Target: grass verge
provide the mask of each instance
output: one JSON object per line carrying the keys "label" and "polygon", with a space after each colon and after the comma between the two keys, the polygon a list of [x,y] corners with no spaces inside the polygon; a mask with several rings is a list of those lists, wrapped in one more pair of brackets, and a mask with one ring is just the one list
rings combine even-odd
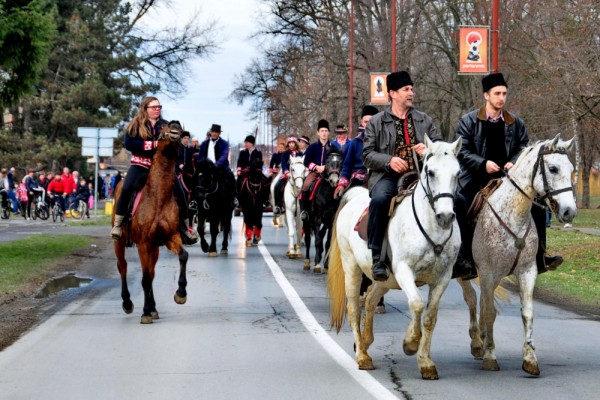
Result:
{"label": "grass verge", "polygon": [[79,220],[71,219],[68,224],[70,226],[110,226],[111,220],[111,216],[104,215],[100,215],[97,217],[93,217],[90,219],[85,219]]}
{"label": "grass verge", "polygon": [[93,242],[93,238],[75,235],[35,235],[19,240],[6,243],[0,243],[0,293],[12,293],[18,291],[22,285],[29,281],[37,280],[45,275],[45,266],[69,255],[75,250],[88,247]]}
{"label": "grass verge", "polygon": [[596,229],[600,229],[600,209],[578,209],[576,217],[572,223],[574,227],[591,228]]}
{"label": "grass verge", "polygon": [[558,270],[539,275],[536,284],[536,290],[540,290],[546,293],[552,293],[553,297],[566,299],[574,304],[590,307],[600,308],[600,298],[598,294],[600,290],[600,258],[598,250],[600,246],[600,236],[590,235],[574,231],[549,230],[547,236],[549,253],[562,255],[565,261]]}

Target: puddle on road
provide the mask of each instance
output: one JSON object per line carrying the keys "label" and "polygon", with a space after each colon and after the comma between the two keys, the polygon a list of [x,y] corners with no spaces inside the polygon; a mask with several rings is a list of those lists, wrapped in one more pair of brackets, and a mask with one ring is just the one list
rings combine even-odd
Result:
{"label": "puddle on road", "polygon": [[38,298],[45,298],[51,295],[59,292],[65,290],[82,287],[87,285],[93,281],[89,278],[83,278],[79,277],[74,274],[69,274],[64,276],[50,280],[38,293],[35,297]]}

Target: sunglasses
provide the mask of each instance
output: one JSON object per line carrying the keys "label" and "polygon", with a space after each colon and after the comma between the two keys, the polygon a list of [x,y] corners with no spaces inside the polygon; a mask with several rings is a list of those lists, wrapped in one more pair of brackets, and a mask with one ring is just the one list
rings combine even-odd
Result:
{"label": "sunglasses", "polygon": [[157,105],[159,106],[148,106],[145,108],[149,109],[160,110],[162,109],[162,105]]}

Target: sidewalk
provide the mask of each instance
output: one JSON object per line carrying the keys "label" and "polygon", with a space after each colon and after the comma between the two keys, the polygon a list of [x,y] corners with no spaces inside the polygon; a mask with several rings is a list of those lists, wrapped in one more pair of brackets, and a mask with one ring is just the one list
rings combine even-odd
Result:
{"label": "sidewalk", "polygon": [[549,229],[553,229],[565,231],[574,231],[584,233],[591,235],[600,235],[600,229],[588,228],[574,226],[570,228],[565,228],[564,226],[560,225],[552,225]]}

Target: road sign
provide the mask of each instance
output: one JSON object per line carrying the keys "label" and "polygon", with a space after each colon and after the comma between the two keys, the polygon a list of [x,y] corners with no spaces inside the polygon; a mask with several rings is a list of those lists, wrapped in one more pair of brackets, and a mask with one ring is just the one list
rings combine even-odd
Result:
{"label": "road sign", "polygon": [[94,156],[96,155],[96,151],[98,151],[98,156],[103,157],[112,157],[113,155],[113,150],[112,146],[110,147],[98,147],[100,148],[92,147],[82,147],[82,150],[81,155],[84,156]]}
{"label": "road sign", "polygon": [[86,137],[82,137],[82,147],[94,147],[105,148],[109,147],[112,148],[113,146],[113,139],[111,138],[99,138],[101,139]]}
{"label": "road sign", "polygon": [[118,138],[118,130],[115,128],[107,128],[85,127],[79,127],[77,131],[78,137],[95,138],[99,137],[102,138]]}

